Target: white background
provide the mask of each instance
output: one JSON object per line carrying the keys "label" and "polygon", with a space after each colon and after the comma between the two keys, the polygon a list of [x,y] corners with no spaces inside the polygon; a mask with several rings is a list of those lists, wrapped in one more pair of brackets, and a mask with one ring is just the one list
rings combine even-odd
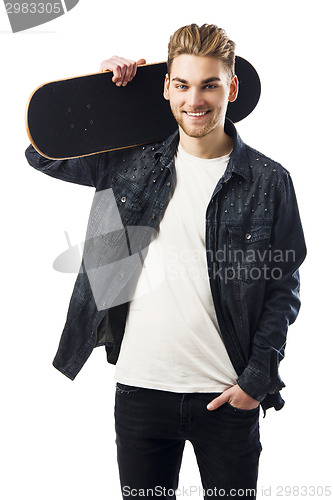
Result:
{"label": "white background", "polygon": [[[332,443],[331,420],[331,390],[332,328],[331,319],[332,171],[331,135],[332,123],[331,17],[329,1],[229,1],[219,0],[183,2],[80,0],[79,4],[67,14],[49,23],[22,33],[12,34],[3,6],[0,11],[1,111],[0,130],[1,152],[1,265],[2,269],[1,360],[1,447],[2,461],[1,497],[6,500],[63,500],[120,499],[113,417],[114,391],[113,366],[107,363],[104,348],[96,349],[73,383],[51,365],[64,324],[75,275],[58,273],[52,268],[53,260],[67,248],[66,230],[73,245],[83,240],[94,189],[55,180],[30,168],[23,153],[28,144],[24,120],[25,106],[31,92],[40,84],[51,80],[98,71],[101,60],[116,54],[135,59],[144,57],[151,63],[166,60],[169,35],[180,26],[191,23],[214,23],[224,27],[237,45],[237,54],[247,59],[256,67],[262,81],[262,95],[256,110],[237,127],[243,140],[281,163],[291,172],[298,197],[308,248],[308,257],[301,271],[303,304],[298,320],[289,330],[286,358],[281,365],[281,375],[287,386],[282,392],[287,404],[282,411],[269,410],[265,419],[260,419],[262,448],[258,498],[277,498],[277,486],[332,486],[330,450]],[[187,442],[180,477],[180,488],[199,487],[200,479],[191,445]]]}

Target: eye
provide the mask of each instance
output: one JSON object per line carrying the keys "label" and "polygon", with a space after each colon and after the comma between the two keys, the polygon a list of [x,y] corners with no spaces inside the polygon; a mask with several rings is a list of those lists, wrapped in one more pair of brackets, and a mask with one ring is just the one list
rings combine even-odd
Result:
{"label": "eye", "polygon": [[187,88],[186,85],[182,84],[178,84],[177,83],[176,88],[180,90],[185,90]]}
{"label": "eye", "polygon": [[217,86],[213,84],[208,84],[203,87],[206,89],[215,89]]}

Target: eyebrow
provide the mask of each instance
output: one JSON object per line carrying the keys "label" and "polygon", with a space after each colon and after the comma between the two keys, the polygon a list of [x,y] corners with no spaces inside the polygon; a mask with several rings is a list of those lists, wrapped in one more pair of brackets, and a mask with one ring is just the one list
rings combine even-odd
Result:
{"label": "eyebrow", "polygon": [[[211,77],[206,79],[201,82],[203,84],[207,84],[216,81],[220,81],[222,80],[218,77]],[[177,81],[184,84],[188,84],[188,81],[179,77],[176,77],[171,80],[173,81]]]}

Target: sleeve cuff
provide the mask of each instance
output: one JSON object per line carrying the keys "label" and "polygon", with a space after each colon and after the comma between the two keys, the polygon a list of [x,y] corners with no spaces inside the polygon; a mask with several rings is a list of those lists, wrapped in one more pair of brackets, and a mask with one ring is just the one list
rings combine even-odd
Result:
{"label": "sleeve cuff", "polygon": [[237,383],[241,388],[245,392],[253,398],[259,402],[263,401],[268,393],[271,394],[278,393],[285,385],[280,378],[278,380],[272,381],[272,379],[265,376],[256,368],[250,365],[248,365],[243,372],[237,379]]}

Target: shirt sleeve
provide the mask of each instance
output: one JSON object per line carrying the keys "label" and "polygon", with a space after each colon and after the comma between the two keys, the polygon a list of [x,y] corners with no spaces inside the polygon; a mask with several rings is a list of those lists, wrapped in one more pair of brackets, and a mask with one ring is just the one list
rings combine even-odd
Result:
{"label": "shirt sleeve", "polygon": [[52,160],[45,157],[38,153],[31,144],[30,144],[25,153],[28,163],[34,168],[46,174],[58,179],[87,186],[96,186],[98,180],[100,156],[99,154],[92,155],[84,157],[64,160]]}

